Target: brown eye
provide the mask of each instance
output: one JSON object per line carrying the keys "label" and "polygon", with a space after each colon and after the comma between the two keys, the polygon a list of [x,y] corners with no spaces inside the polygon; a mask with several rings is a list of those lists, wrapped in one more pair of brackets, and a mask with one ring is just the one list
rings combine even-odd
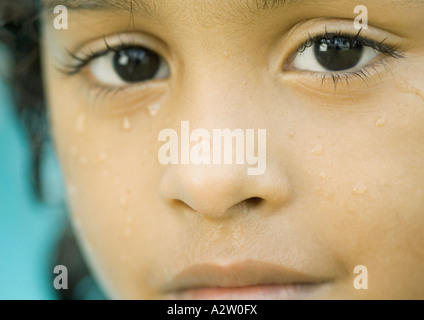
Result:
{"label": "brown eye", "polygon": [[318,72],[338,72],[349,71],[360,68],[369,63],[379,55],[378,51],[361,43],[362,42],[346,37],[338,36],[336,37],[323,37],[320,39],[315,39],[313,43],[310,43],[303,48],[299,49],[299,51],[295,56],[291,63],[291,67],[298,70]]}
{"label": "brown eye", "polygon": [[123,81],[128,82],[140,82],[150,80],[158,73],[161,62],[161,57],[149,49],[141,48],[130,48],[117,51],[114,56],[113,61],[113,66],[116,72]]}
{"label": "brown eye", "polygon": [[357,41],[351,41],[345,38],[339,37],[331,39],[321,39],[318,43],[313,45],[314,53],[318,63],[325,69],[329,71],[339,71],[348,70],[356,67],[359,63],[364,53],[364,46]]}
{"label": "brown eye", "polygon": [[111,51],[102,56],[95,58],[90,64],[90,70],[94,77],[100,82],[110,85],[117,85],[122,86],[126,84],[137,83],[149,81],[156,79],[164,79],[168,78],[170,74],[168,65],[163,58],[153,51],[142,47],[129,47]]}

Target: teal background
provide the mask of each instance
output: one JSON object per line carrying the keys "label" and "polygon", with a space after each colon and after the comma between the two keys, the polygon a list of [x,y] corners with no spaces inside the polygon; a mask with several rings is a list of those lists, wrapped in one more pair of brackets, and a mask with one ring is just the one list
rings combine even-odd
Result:
{"label": "teal background", "polygon": [[[57,297],[52,280],[53,273],[52,264],[53,251],[64,224],[64,208],[60,205],[42,204],[35,199],[32,193],[30,181],[30,149],[24,132],[13,113],[10,89],[2,79],[1,75],[7,75],[7,55],[0,49],[0,299],[56,299]],[[48,156],[47,167],[45,172],[47,183],[58,183],[60,176],[53,153]]]}

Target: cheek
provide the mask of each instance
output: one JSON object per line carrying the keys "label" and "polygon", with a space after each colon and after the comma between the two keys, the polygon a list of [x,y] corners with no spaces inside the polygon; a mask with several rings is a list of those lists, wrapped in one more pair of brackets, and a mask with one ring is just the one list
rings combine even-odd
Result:
{"label": "cheek", "polygon": [[[310,221],[311,227],[329,247],[331,251],[338,252],[350,273],[356,265],[365,264],[379,274],[390,274],[396,278],[410,267],[422,265],[424,238],[422,231],[424,227],[424,144],[422,143],[424,135],[424,110],[415,96],[404,95],[395,90],[394,102],[384,98],[379,99],[378,112],[354,120],[352,116],[346,116],[347,120],[341,127],[333,122],[333,135],[329,136],[322,132],[314,135],[321,134],[324,151],[321,156],[303,166],[313,172],[313,176],[303,183],[311,185],[310,208],[314,203],[320,215]],[[318,128],[331,128],[328,124]],[[319,172],[325,172],[324,176],[319,176]]]}
{"label": "cheek", "polygon": [[160,201],[156,185],[162,170],[157,161],[157,130],[143,112],[126,117],[98,117],[85,105],[77,106],[62,96],[53,95],[50,101],[52,122],[57,148],[66,180],[68,195],[68,202],[71,208],[72,219],[88,257],[100,274],[107,272],[105,283],[118,283],[114,278],[120,273],[112,270],[122,270],[125,263],[125,276],[120,276],[119,283],[124,279],[134,277],[131,271],[133,264],[142,270],[156,251],[152,237],[163,223],[155,212],[160,211]]}

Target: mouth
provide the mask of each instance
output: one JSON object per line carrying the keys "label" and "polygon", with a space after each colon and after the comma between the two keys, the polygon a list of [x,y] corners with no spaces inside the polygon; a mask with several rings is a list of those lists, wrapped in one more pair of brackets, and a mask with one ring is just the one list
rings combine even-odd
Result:
{"label": "mouth", "polygon": [[166,292],[170,299],[181,300],[296,300],[312,299],[319,291],[329,284],[330,279],[307,274],[300,271],[273,264],[256,261],[245,261],[245,262],[223,266],[214,264],[208,264],[194,265],[187,268],[178,273],[167,287]]}

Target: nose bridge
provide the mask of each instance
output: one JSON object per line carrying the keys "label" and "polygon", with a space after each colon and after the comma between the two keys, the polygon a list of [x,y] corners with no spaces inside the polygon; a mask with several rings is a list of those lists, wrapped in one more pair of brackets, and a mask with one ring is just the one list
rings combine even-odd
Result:
{"label": "nose bridge", "polygon": [[[280,205],[288,200],[290,192],[284,173],[279,171],[279,167],[273,166],[272,171],[268,169],[266,149],[266,128],[258,128],[254,120],[258,107],[255,103],[254,94],[249,94],[249,89],[245,82],[246,76],[246,69],[241,68],[224,55],[211,61],[205,56],[191,60],[186,56],[186,64],[174,91],[176,96],[172,99],[175,109],[173,124],[177,131],[175,135],[178,140],[178,157],[174,157],[173,162],[166,167],[161,180],[160,191],[163,198],[168,205],[175,205],[211,218],[222,218],[244,206],[237,206],[242,203],[248,206],[262,202],[273,206]],[[250,170],[262,166],[263,170]]]}
{"label": "nose bridge", "polygon": [[183,103],[179,103],[189,115],[197,115],[199,120],[203,115],[205,123],[212,122],[215,120],[220,120],[221,124],[227,120],[229,124],[234,125],[239,120],[243,120],[239,113],[249,105],[249,99],[252,94],[247,85],[247,79],[252,70],[245,67],[242,58],[230,51],[225,51],[221,45],[207,50],[203,46],[201,50],[198,45],[184,55],[184,65],[180,71],[176,82],[178,94],[178,99]]}

